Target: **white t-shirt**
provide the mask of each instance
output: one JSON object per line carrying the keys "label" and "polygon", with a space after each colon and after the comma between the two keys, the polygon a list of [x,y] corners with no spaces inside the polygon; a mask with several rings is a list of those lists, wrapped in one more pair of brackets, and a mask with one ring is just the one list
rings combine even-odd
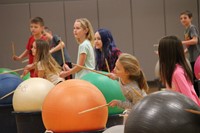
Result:
{"label": "white t-shirt", "polygon": [[[84,42],[79,45],[78,52],[77,63],[78,65],[79,59],[80,54],[85,53],[87,57],[86,58],[85,62],[84,67],[86,67],[90,69],[95,69],[95,61],[94,50],[92,46],[90,41],[86,39]],[[89,70],[81,69],[83,70],[81,70],[75,74],[75,78],[78,79],[79,79],[85,75],[85,74],[89,73]]]}

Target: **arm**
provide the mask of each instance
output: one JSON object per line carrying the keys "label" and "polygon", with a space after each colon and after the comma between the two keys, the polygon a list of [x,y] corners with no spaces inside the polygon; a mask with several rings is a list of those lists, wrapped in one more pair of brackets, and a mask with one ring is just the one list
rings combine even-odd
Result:
{"label": "arm", "polygon": [[51,54],[62,49],[61,48],[63,49],[65,46],[64,42],[62,41],[61,40],[57,46],[52,48],[50,51]]}
{"label": "arm", "polygon": [[23,53],[19,56],[13,55],[12,59],[13,57],[13,60],[18,61],[22,59],[28,55],[29,53],[29,52],[26,48]]}
{"label": "arm", "polygon": [[113,73],[108,73],[107,76],[113,80],[115,80],[119,78]]}
{"label": "arm", "polygon": [[[63,71],[60,73],[60,77],[64,77],[63,78],[75,73],[79,72],[79,71],[83,69],[77,66],[76,66],[71,69],[67,68],[69,70],[67,71]],[[85,53],[81,53],[79,57],[78,65],[84,66],[86,58],[87,58],[87,55]]]}
{"label": "arm", "polygon": [[192,39],[184,41],[182,41],[182,45],[183,44],[187,46],[192,45],[196,45],[198,42],[198,37],[194,36]]}

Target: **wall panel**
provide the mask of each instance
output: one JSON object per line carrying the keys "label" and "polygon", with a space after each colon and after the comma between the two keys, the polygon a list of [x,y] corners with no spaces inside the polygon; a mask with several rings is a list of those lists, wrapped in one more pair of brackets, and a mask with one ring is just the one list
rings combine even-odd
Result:
{"label": "wall panel", "polygon": [[21,67],[25,65],[20,62],[13,61],[12,58],[12,52],[11,41],[13,41],[15,45],[15,50],[17,55],[21,54],[25,49],[28,38],[30,36],[29,23],[29,17],[30,19],[29,12],[29,5],[27,4],[10,4],[6,5],[0,5],[0,19],[1,17],[0,26],[1,31],[0,34],[1,45],[0,54],[1,59],[0,64],[0,68],[5,67],[5,68],[16,69]]}
{"label": "wall panel", "polygon": [[62,40],[65,42],[66,42],[66,38],[65,31],[66,31],[65,26],[64,9],[63,2],[40,2],[36,3],[31,3],[30,5],[30,9],[31,17],[34,17],[39,16],[43,18],[45,22],[45,25],[50,28],[53,32],[53,33],[58,35],[61,36]]}
{"label": "wall panel", "polygon": [[98,0],[99,21],[99,27],[101,28],[105,28],[109,29],[112,33],[116,44],[119,49],[124,52],[126,52],[132,54],[134,53],[133,50],[132,32],[131,13],[131,11],[130,0]]}
{"label": "wall panel", "polygon": [[154,70],[158,57],[153,51],[157,49],[153,47],[153,44],[156,44],[162,36],[164,36],[165,31],[164,30],[164,15],[163,4],[163,0],[155,0],[151,1],[143,0],[132,0],[132,10],[133,18],[132,16],[133,22],[133,30],[134,50],[135,56],[137,57],[140,62],[146,76],[148,80],[154,80],[155,78]]}

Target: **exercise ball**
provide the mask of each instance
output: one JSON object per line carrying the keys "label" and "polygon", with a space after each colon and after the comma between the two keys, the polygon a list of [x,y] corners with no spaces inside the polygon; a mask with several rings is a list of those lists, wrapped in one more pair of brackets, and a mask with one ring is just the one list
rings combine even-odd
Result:
{"label": "exercise ball", "polygon": [[13,96],[13,107],[15,112],[24,112],[41,111],[41,109],[44,99],[48,93],[54,86],[54,84],[47,80],[42,78],[31,78],[24,81],[20,84],[19,85],[16,89]]}
{"label": "exercise ball", "polygon": [[32,77],[30,77],[30,72],[28,73],[21,79],[26,80]]}
{"label": "exercise ball", "polygon": [[200,79],[200,57],[199,55],[195,62],[194,66],[194,70],[195,76],[197,79]]}
{"label": "exercise ball", "polygon": [[180,93],[168,90],[164,91],[161,91],[152,93],[145,97],[134,106],[131,111],[126,121],[124,133],[200,133],[200,115],[194,114],[187,111],[185,110],[187,109],[191,109],[195,110],[200,111],[200,109],[198,105],[190,99]]}
{"label": "exercise ball", "polygon": [[17,76],[12,74],[0,74],[0,99],[1,97],[0,102],[0,104],[12,104],[13,93],[12,95],[12,93],[22,81],[20,78],[20,77]]}
{"label": "exercise ball", "polygon": [[115,125],[117,126],[113,126],[105,130],[103,133],[124,133],[124,125]]}
{"label": "exercise ball", "polygon": [[160,69],[159,64],[159,60],[158,60],[155,67],[155,75],[156,79],[160,79],[160,76],[159,67]]}
{"label": "exercise ball", "polygon": [[[116,99],[124,101],[125,99],[125,98],[120,88],[119,82],[117,80],[113,80],[109,78],[106,76],[99,74],[91,72],[87,74],[82,77],[81,79],[88,81],[97,87],[103,94],[107,102],[108,103],[113,100]],[[116,107],[111,107],[107,108],[109,109],[109,115],[119,114],[123,112],[124,110],[120,108]]]}
{"label": "exercise ball", "polygon": [[108,111],[107,107],[103,107],[92,111],[81,114],[79,114],[80,112],[88,109],[106,104],[106,101],[103,95],[95,86],[88,82],[83,80],[77,79],[71,79],[63,82],[55,86],[49,93],[46,97],[43,104],[42,109],[42,116],[43,122],[47,130],[50,130],[54,132],[64,133],[69,132],[83,132],[88,131],[99,130],[104,129],[107,121],[108,115]]}
{"label": "exercise ball", "polygon": [[17,76],[20,77],[20,75],[16,72],[11,72],[12,70],[8,68],[0,68],[0,73],[2,73],[9,72],[9,73]]}

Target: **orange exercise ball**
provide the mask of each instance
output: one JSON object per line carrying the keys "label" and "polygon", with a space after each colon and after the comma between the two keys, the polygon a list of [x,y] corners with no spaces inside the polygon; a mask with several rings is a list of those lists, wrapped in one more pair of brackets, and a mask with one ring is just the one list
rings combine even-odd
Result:
{"label": "orange exercise ball", "polygon": [[87,81],[82,80],[78,79],[70,79],[72,80],[67,80],[55,86],[49,93],[46,97],[43,104],[42,111],[42,118],[46,129],[55,132],[63,133],[70,132],[83,132],[88,131],[101,130],[105,128],[108,116],[108,111],[107,107],[103,107],[92,111],[81,114],[79,114],[80,112],[88,109],[106,104],[106,101],[103,95],[100,90],[93,85]]}

